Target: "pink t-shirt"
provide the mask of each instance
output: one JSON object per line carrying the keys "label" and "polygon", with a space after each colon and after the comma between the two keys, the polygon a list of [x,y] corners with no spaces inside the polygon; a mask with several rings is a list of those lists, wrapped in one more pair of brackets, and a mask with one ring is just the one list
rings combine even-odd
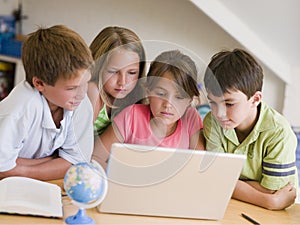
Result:
{"label": "pink t-shirt", "polygon": [[152,131],[150,127],[150,118],[151,114],[149,105],[139,104],[135,104],[126,108],[119,113],[114,119],[114,124],[119,130],[124,139],[124,143],[137,144],[155,146],[178,148],[189,149],[189,144],[190,138],[199,130],[203,127],[202,121],[200,116],[196,109],[191,107],[188,107],[185,113],[179,121],[176,129],[174,133],[169,136],[164,138],[160,138],[156,136]]}

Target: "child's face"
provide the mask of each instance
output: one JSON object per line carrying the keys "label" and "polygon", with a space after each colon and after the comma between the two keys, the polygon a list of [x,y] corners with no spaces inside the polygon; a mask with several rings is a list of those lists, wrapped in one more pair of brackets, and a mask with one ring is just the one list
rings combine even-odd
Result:
{"label": "child's face", "polygon": [[249,99],[245,94],[240,91],[234,90],[224,94],[220,97],[214,96],[212,93],[208,92],[208,98],[213,116],[217,119],[219,123],[222,128],[227,129],[237,129],[241,131],[247,130],[251,127],[253,127],[256,119],[257,113],[257,106],[261,99],[260,92],[258,92]]}
{"label": "child's face", "polygon": [[172,74],[167,72],[161,77],[156,77],[159,79],[153,89],[148,91],[148,96],[150,104],[150,107],[153,117],[162,121],[165,125],[172,126],[176,124],[178,120],[182,117],[190,103],[191,99],[184,96],[182,94],[178,89],[178,85],[175,83],[174,78]]}
{"label": "child's face", "polygon": [[137,53],[124,49],[118,49],[113,52],[107,65],[103,73],[103,82],[104,86],[103,87],[105,92],[113,99],[121,99],[127,96],[134,88],[137,82],[139,75],[139,57]]}
{"label": "child's face", "polygon": [[64,79],[58,79],[54,86],[48,85],[41,81],[39,81],[43,83],[34,87],[40,91],[47,100],[50,108],[57,107],[57,106],[63,108],[67,110],[73,110],[77,108],[85,96],[87,89],[88,82],[91,77],[90,70],[79,70],[77,76],[71,79],[66,80]]}

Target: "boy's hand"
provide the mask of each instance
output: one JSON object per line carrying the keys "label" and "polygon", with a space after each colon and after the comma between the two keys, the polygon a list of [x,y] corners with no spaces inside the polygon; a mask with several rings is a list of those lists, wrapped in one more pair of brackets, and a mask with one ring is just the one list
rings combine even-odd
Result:
{"label": "boy's hand", "polygon": [[233,193],[232,197],[239,200],[263,207],[270,210],[280,210],[284,209],[288,207],[294,203],[296,198],[296,190],[293,185],[289,183],[281,189],[276,191],[265,191],[268,189],[262,188],[258,182],[247,182],[238,180],[237,184]]}
{"label": "boy's hand", "polygon": [[270,209],[277,210],[283,209],[288,207],[294,203],[297,195],[296,190],[296,189],[293,184],[289,183],[281,189],[277,191],[273,194],[273,207]]}

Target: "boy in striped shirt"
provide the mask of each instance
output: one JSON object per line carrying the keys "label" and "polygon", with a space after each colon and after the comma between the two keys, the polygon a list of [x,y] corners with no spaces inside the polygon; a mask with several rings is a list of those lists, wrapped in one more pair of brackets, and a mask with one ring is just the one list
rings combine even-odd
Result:
{"label": "boy in striped shirt", "polygon": [[213,56],[205,73],[204,81],[211,110],[204,119],[204,133],[206,140],[206,146],[207,150],[238,154],[243,154],[247,155],[247,159],[236,186],[232,197],[239,200],[247,202],[272,210],[279,210],[287,207],[294,203],[296,196],[296,191],[298,183],[297,169],[295,163],[295,154],[297,143],[297,138],[286,119],[280,114],[265,104],[262,99],[263,71],[261,67],[251,55],[245,51],[240,49],[236,49],[232,51],[223,51],[218,53]]}

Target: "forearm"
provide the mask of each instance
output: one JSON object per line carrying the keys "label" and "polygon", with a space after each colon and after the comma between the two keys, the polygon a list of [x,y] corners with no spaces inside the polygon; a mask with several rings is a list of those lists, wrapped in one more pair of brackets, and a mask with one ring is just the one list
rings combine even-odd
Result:
{"label": "forearm", "polygon": [[125,142],[117,127],[112,125],[110,125],[101,135],[95,138],[94,148],[92,158],[99,162],[104,169],[106,169],[108,160],[110,155],[111,147],[113,143],[121,143]]}
{"label": "forearm", "polygon": [[249,184],[243,181],[239,181],[241,180],[238,181],[233,193],[232,198],[246,202],[263,207],[269,209],[270,209],[270,196],[262,192],[261,192]]}
{"label": "forearm", "polygon": [[96,138],[95,139],[94,148],[92,156],[92,159],[96,160],[105,170],[107,166],[107,163],[110,153],[103,145],[100,138],[98,137]]}
{"label": "forearm", "polygon": [[53,159],[58,157],[57,153],[56,153],[51,156],[46,157],[42,158],[31,159],[25,158],[17,158],[17,159],[16,163],[19,165],[27,166],[31,166],[47,162],[48,161],[53,160]]}
{"label": "forearm", "polygon": [[255,181],[243,181],[245,182],[257,190],[264,193],[273,194],[277,191],[274,190],[272,190],[262,187],[264,186],[261,186],[259,182]]}
{"label": "forearm", "polygon": [[283,188],[277,191],[271,191],[270,189],[268,194],[265,188],[263,192],[254,182],[250,183],[238,180],[237,184],[233,193],[232,198],[234,198],[246,202],[266,208],[270,210],[280,210],[285,208],[289,206],[294,203],[296,196],[296,192],[292,185],[288,184]]}
{"label": "forearm", "polygon": [[23,164],[18,164],[12,169],[8,171],[0,173],[0,178],[2,178],[12,176],[20,176],[32,178],[40,180],[47,180],[62,179],[68,169],[72,164],[64,159],[62,158],[55,158],[53,159],[46,160],[44,161],[36,164],[32,163],[28,163],[29,161],[27,163]]}

